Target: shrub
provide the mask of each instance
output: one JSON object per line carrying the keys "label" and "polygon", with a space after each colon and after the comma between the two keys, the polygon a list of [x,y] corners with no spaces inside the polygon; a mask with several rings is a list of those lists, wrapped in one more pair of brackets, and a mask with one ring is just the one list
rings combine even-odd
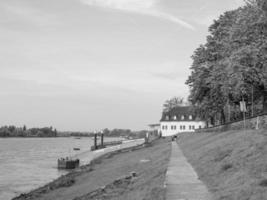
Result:
{"label": "shrub", "polygon": [[264,179],[260,181],[259,185],[263,187],[267,187],[267,179]]}
{"label": "shrub", "polygon": [[227,163],[229,164],[226,164],[222,165],[221,169],[223,170],[221,171],[227,171],[227,170],[232,168],[233,166],[234,165]]}

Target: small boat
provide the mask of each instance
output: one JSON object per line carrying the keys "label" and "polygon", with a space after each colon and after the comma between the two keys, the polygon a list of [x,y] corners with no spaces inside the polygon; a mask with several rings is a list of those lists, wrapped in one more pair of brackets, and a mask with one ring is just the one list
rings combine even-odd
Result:
{"label": "small boat", "polygon": [[73,150],[78,151],[81,149],[79,148],[73,148]]}
{"label": "small boat", "polygon": [[79,167],[80,161],[79,159],[72,159],[68,157],[64,158],[62,158],[58,159],[58,169],[75,169],[75,168]]}

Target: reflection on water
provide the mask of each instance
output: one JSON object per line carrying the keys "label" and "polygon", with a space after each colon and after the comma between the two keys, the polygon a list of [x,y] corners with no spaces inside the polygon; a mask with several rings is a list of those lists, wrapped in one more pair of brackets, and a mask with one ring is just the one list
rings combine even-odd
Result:
{"label": "reflection on water", "polygon": [[[22,193],[27,192],[48,182],[66,173],[66,171],[59,171],[57,168],[57,159],[60,157],[73,156],[78,154],[82,164],[91,159],[93,155],[89,153],[91,145],[93,145],[93,140],[90,138],[86,138],[76,139],[72,137],[68,138],[16,138],[0,139],[0,200],[7,200]],[[74,146],[80,148],[80,151],[73,151]]]}

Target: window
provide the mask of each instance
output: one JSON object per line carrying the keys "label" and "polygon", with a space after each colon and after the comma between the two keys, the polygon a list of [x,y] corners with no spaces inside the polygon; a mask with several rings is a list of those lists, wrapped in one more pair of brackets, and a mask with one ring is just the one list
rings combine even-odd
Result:
{"label": "window", "polygon": [[183,114],[181,117],[181,120],[185,120],[183,119],[185,118]]}
{"label": "window", "polygon": [[192,127],[193,131],[195,128],[195,126],[193,124]]}
{"label": "window", "polygon": [[171,130],[173,130],[173,126],[171,126]]}
{"label": "window", "polygon": [[184,129],[183,128],[182,124],[181,126],[180,124],[180,130]]}
{"label": "window", "polygon": [[200,130],[202,128],[200,124],[199,127]]}
{"label": "window", "polygon": [[176,130],[176,126],[172,127],[175,129],[173,130]]}
{"label": "window", "polygon": [[177,120],[177,116],[175,114],[173,117],[173,120]]}
{"label": "window", "polygon": [[189,130],[191,130],[191,125],[189,125]]}
{"label": "window", "polygon": [[168,126],[166,125],[164,126],[162,126],[162,130],[167,130],[168,128]]}
{"label": "window", "polygon": [[183,127],[183,130],[185,130],[185,124]]}
{"label": "window", "polygon": [[192,115],[189,115],[189,120],[192,120]]}

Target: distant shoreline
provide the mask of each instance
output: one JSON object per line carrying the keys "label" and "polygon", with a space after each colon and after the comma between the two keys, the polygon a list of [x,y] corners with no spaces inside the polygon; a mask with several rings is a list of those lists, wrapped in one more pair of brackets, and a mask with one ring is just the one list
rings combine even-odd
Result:
{"label": "distant shoreline", "polygon": [[[0,136],[0,138],[67,138],[71,137],[76,138],[92,138],[95,136],[63,136],[59,135],[57,136]],[[126,137],[114,136],[103,136],[106,138],[124,138]],[[141,139],[139,138],[132,138],[135,139]]]}

